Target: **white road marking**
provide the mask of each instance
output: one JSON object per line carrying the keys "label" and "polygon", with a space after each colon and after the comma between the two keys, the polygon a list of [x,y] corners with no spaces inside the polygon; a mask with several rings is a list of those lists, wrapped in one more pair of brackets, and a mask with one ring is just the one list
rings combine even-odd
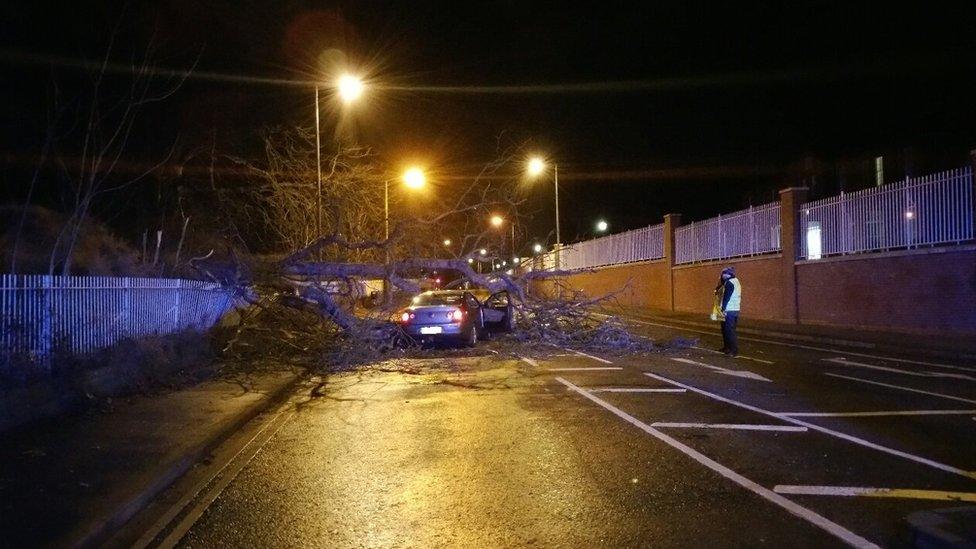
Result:
{"label": "white road marking", "polygon": [[917,416],[940,415],[966,415],[976,413],[976,410],[904,410],[902,411],[879,411],[857,412],[781,412],[782,415],[793,417],[871,417],[894,416]]}
{"label": "white road marking", "polygon": [[840,378],[875,385],[916,393],[924,394],[938,397],[972,404],[976,404],[976,400],[969,399],[918,389],[890,384],[844,375],[829,373],[825,373],[824,375],[832,377]]}
{"label": "white road marking", "polygon": [[873,548],[878,546],[840,525],[756,483],[659,430],[652,427],[601,399],[562,378],[556,378],[560,383],[648,434],[676,449],[702,465],[757,495],[835,536],[851,546],[865,548]]}
{"label": "white road marking", "polygon": [[627,387],[619,388],[614,388],[598,388],[586,389],[590,392],[595,393],[599,392],[620,393],[683,393],[687,390],[679,388],[649,388],[635,387],[631,388]]}
{"label": "white road marking", "polygon": [[[763,359],[740,355],[736,355],[735,359],[740,359],[749,360],[766,364],[775,364],[775,362]],[[716,350],[698,346],[691,346],[691,348],[715,354],[725,355],[720,351]]]}
{"label": "white road marking", "polygon": [[613,364],[613,362],[611,361],[585,353],[576,350],[565,348],[564,350],[569,351],[577,355],[586,357],[602,363],[609,364]]}
{"label": "white road marking", "polygon": [[[914,360],[894,357],[874,355],[870,354],[851,351],[845,351],[834,348],[828,348],[764,339],[740,335],[739,339],[784,346],[825,352],[834,354],[839,352],[847,355],[896,362],[915,364],[959,370],[965,371],[976,372],[976,368]],[[711,335],[718,335],[713,331],[708,331],[666,324],[649,322],[625,317],[628,322],[668,328],[680,331],[687,331]]]}
{"label": "white road marking", "polygon": [[722,374],[749,379],[771,382],[771,380],[753,372],[738,370],[731,370],[684,358],[676,358],[672,357],[673,361],[704,367],[714,370]]}
{"label": "white road marking", "polygon": [[807,432],[807,427],[796,426],[749,424],[724,424],[690,423],[656,422],[651,424],[652,427],[673,428],[691,428],[714,429],[744,430],[759,431]]}
{"label": "white road marking", "polygon": [[538,362],[530,358],[522,356],[519,356],[520,360],[521,360],[526,363],[533,367],[537,367],[539,366]]}
{"label": "white road marking", "polygon": [[976,473],[968,471],[923,457],[868,441],[851,435],[814,424],[779,413],[774,412],[721,396],[690,385],[684,384],[656,374],[645,371],[644,375],[697,393],[707,397],[745,409],[779,419],[785,422],[807,427],[810,429],[889,454],[897,456],[941,470],[962,476],[971,479],[976,479]]}
{"label": "white road marking", "polygon": [[809,495],[842,496],[852,496],[933,500],[952,501],[976,502],[976,493],[929,490],[859,487],[776,485],[773,490],[777,493],[784,494]]}
{"label": "white road marking", "polygon": [[622,370],[622,367],[565,367],[563,368],[549,368],[544,371],[554,372],[569,371],[601,371]]}
{"label": "white road marking", "polygon": [[950,378],[969,380],[976,381],[976,378],[963,374],[939,372],[917,371],[874,365],[858,362],[850,361],[843,357],[835,357],[837,358],[822,359],[822,361],[843,365],[858,367],[907,375],[921,377]]}

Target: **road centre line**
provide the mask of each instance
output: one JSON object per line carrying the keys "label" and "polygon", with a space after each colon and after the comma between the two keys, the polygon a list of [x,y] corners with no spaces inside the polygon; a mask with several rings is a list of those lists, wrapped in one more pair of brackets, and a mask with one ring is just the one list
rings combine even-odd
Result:
{"label": "road centre line", "polygon": [[[738,339],[784,346],[825,352],[830,353],[841,353],[846,355],[890,361],[895,362],[908,363],[966,371],[976,372],[976,368],[929,362],[875,355],[851,351],[844,351],[835,349],[763,339],[740,335]],[[635,319],[627,318],[626,321],[642,324],[667,328],[682,331],[687,331],[711,335],[719,335],[714,332],[678,326],[644,321]]]}
{"label": "road centre line", "polygon": [[838,357],[834,358],[828,358],[822,359],[822,361],[837,364],[858,367],[919,377],[948,378],[962,379],[967,380],[976,381],[976,378],[963,374],[937,372],[915,371],[889,367],[874,365],[854,361],[850,361],[843,357]]}
{"label": "road centre line", "polygon": [[615,388],[612,387],[608,388],[598,388],[586,389],[592,393],[604,392],[615,393],[685,393],[686,389],[676,388],[661,388],[631,387]]}
{"label": "road centre line", "polygon": [[976,404],[976,400],[969,399],[918,389],[879,382],[845,375],[829,373],[825,373],[824,375],[832,377],[840,378],[875,385],[911,392],[929,395],[972,404]]}
{"label": "road centre line", "polygon": [[563,368],[548,368],[544,371],[554,372],[571,371],[614,371],[623,370],[623,367],[565,367]]}
{"label": "road centre line", "polygon": [[613,361],[608,360],[598,357],[569,348],[564,348],[564,350],[571,352],[577,355],[586,357],[597,361],[602,363],[609,364],[613,364]]}
{"label": "road centre line", "polygon": [[917,416],[940,415],[967,415],[976,413],[976,410],[904,410],[902,411],[879,411],[857,412],[784,412],[781,415],[793,417],[872,417],[895,416]]}
{"label": "road centre line", "polygon": [[976,502],[976,493],[929,490],[882,488],[860,487],[777,485],[773,490],[780,494],[809,495],[846,496],[917,499],[949,501]]}
{"label": "road centre line", "polygon": [[923,464],[937,469],[955,474],[971,479],[976,479],[976,473],[968,471],[920,456],[878,444],[841,432],[778,413],[774,412],[721,396],[690,385],[684,384],[656,374],[645,372],[645,376],[693,391],[704,396],[748,410],[776,418],[788,423],[801,426],[863,446]]}
{"label": "road centre line", "polygon": [[664,443],[676,449],[705,467],[802,519],[820,528],[854,547],[873,548],[877,545],[809,509],[798,504],[762,486],[708,457],[687,445],[641,421],[609,403],[564,379],[559,377],[557,381],[584,397]]}
{"label": "road centre line", "polygon": [[716,429],[763,431],[802,432],[808,431],[807,427],[795,426],[755,424],[718,424],[696,423],[664,422],[655,422],[650,424],[651,427],[670,428],[691,428]]}

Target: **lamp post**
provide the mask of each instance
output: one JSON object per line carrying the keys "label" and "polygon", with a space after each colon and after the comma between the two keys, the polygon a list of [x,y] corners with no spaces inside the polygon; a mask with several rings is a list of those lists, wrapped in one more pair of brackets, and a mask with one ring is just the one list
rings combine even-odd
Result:
{"label": "lamp post", "polygon": [[[555,218],[556,240],[555,244],[556,254],[555,268],[559,269],[561,246],[561,240],[559,210],[558,177],[558,165],[553,163],[553,176],[555,209]],[[529,159],[527,169],[529,175],[534,177],[540,175],[546,168],[546,162],[540,157],[533,157]]]}
{"label": "lamp post", "polygon": [[[384,180],[384,243],[385,265],[389,265],[390,261],[389,242],[389,190],[391,179]],[[426,176],[423,170],[418,167],[411,167],[404,172],[401,178],[405,186],[416,190],[422,188],[426,183]],[[385,298],[388,304],[391,296],[389,290],[389,283],[388,278],[384,278],[383,282]]]}
{"label": "lamp post", "polygon": [[[321,157],[320,122],[320,85],[315,85],[315,127],[316,149],[317,188],[316,211],[316,238],[320,237],[322,233],[321,219],[322,201],[322,180]],[[348,74],[343,74],[335,83],[336,90],[341,100],[347,105],[357,100],[365,90],[365,85],[361,78]]]}

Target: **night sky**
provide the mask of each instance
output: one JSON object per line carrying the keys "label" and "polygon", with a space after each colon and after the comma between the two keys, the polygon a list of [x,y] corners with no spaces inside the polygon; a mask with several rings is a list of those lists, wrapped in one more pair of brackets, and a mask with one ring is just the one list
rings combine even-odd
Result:
{"label": "night sky", "polygon": [[[286,0],[270,2],[163,0],[151,3],[81,2],[5,2],[1,13],[4,86],[0,89],[4,201],[18,197],[24,155],[35,154],[43,129],[45,91],[52,74],[69,84],[82,73],[52,59],[99,59],[114,25],[121,21],[116,50],[122,60],[154,39],[160,66],[210,71],[241,77],[315,80],[328,60],[343,56],[379,86],[357,109],[353,126],[360,141],[374,146],[391,164],[420,158],[447,178],[469,175],[495,156],[498,143],[525,143],[560,163],[565,241],[585,235],[597,218],[607,218],[613,231],[658,223],[662,214],[674,210],[693,220],[771,201],[780,187],[813,183],[815,196],[872,183],[874,155],[886,155],[888,178],[960,166],[976,142],[976,34],[972,9],[921,4],[906,9],[893,3],[821,2],[711,5],[688,2],[581,3],[481,2],[321,2]],[[132,154],[138,158],[178,135],[186,148],[215,140],[229,154],[252,155],[260,128],[313,122],[312,89],[296,85],[192,80],[166,105],[152,110]],[[536,213],[525,236],[542,237],[552,228],[551,186],[533,191],[528,209]],[[529,91],[500,93],[494,86],[531,86]],[[451,91],[423,90],[430,86],[464,88]]]}

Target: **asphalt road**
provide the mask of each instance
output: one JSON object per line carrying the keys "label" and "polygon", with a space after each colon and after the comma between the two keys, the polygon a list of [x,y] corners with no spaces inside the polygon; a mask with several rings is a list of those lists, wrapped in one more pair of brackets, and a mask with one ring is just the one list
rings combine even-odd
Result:
{"label": "asphalt road", "polygon": [[[309,401],[301,396],[268,421],[267,433],[214,494],[170,538],[185,547],[588,546],[897,546],[906,516],[917,511],[976,504],[976,364],[966,364],[744,340],[737,360],[706,350],[719,346],[716,338],[702,334],[699,348],[641,356],[585,356],[552,347],[512,357],[497,343],[498,355],[412,364],[410,372],[380,370],[325,379],[325,397]],[[668,339],[684,331],[644,324],[637,329],[654,338]]]}

